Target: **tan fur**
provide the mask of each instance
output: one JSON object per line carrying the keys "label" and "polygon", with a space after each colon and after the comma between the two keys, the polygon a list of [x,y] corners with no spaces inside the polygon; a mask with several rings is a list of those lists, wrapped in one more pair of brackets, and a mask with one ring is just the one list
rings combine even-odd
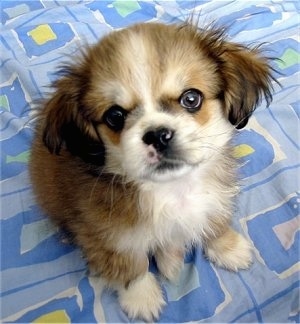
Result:
{"label": "tan fur", "polygon": [[[229,228],[232,204],[231,199],[237,193],[234,175],[234,163],[228,143],[232,133],[228,120],[237,127],[243,127],[263,95],[269,101],[271,97],[271,75],[267,60],[260,57],[258,49],[250,49],[226,41],[222,32],[212,29],[202,31],[188,24],[178,26],[149,23],[136,25],[106,36],[96,45],[86,50],[75,63],[67,64],[60,79],[54,83],[54,93],[38,116],[37,131],[32,148],[30,170],[33,187],[38,203],[58,225],[68,230],[74,236],[74,240],[82,249],[91,270],[105,278],[109,283],[118,287],[121,305],[129,315],[150,320],[158,315],[164,303],[160,290],[153,276],[148,273],[148,253],[156,254],[159,269],[168,279],[174,279],[181,268],[185,246],[176,246],[180,243],[186,244],[202,242],[209,258],[218,264],[232,270],[249,266],[251,258],[250,249],[245,240]],[[177,152],[185,157],[189,165],[199,176],[196,189],[188,187],[198,180],[191,177],[170,187],[174,189],[173,197],[178,197],[183,213],[189,211],[196,226],[191,225],[172,203],[157,195],[159,190],[167,196],[170,189],[163,183],[147,182],[126,173],[121,154],[131,154],[123,149],[124,135],[139,122],[139,128],[146,131],[150,127],[172,124],[173,118],[186,125],[183,134],[190,142],[181,141]],[[115,131],[107,127],[103,119],[104,112],[114,105],[121,106],[129,113],[123,131]],[[185,111],[179,103],[179,98],[186,89],[199,89],[203,95],[202,108],[193,114]],[[196,200],[201,199],[206,203],[205,195],[215,203],[210,213],[201,214],[200,206],[198,223],[193,208],[198,206]],[[149,145],[147,159],[159,158]],[[131,302],[139,289],[143,290],[138,302]],[[189,133],[188,120],[192,128],[199,128],[199,134]],[[242,260],[239,260],[239,248],[243,249]],[[184,154],[186,147],[191,149],[186,151],[190,156]],[[177,219],[171,219],[175,212]],[[202,151],[208,155],[199,155]]]}
{"label": "tan fur", "polygon": [[222,235],[213,240],[208,241],[204,248],[206,254],[209,259],[217,265],[226,269],[234,271],[238,271],[240,269],[247,269],[251,264],[251,260],[247,257],[249,249],[251,249],[250,243],[244,239],[241,235],[229,228],[222,234]]}

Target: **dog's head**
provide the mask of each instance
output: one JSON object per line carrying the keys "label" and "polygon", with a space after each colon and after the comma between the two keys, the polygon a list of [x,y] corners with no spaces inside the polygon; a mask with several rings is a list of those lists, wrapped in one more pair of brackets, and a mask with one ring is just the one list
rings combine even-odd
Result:
{"label": "dog's head", "polygon": [[202,163],[206,163],[222,152],[230,139],[234,128],[241,128],[246,125],[249,117],[261,99],[265,97],[268,104],[271,99],[271,71],[267,59],[261,56],[258,49],[251,49],[226,41],[221,30],[200,30],[188,24],[179,26],[149,23],[136,25],[120,31],[114,32],[104,38],[95,46],[87,50],[79,62],[72,63],[65,69],[61,78],[55,83],[56,91],[51,99],[47,103],[44,112],[43,139],[50,152],[59,154],[62,149],[66,149],[86,162],[101,167],[103,171],[124,176],[131,181],[139,181],[145,179],[156,181],[168,180],[181,175]]}

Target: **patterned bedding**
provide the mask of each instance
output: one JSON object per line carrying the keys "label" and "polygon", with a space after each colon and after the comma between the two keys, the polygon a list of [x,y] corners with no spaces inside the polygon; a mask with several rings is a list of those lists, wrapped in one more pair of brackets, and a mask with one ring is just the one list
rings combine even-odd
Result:
{"label": "patterned bedding", "polygon": [[33,130],[31,119],[36,106],[32,103],[49,93],[48,84],[56,78],[55,70],[68,54],[74,55],[84,43],[94,43],[102,36],[112,30],[124,27],[135,22],[160,21],[168,23],[183,21],[192,14],[199,16],[199,24],[215,21],[219,25],[227,25],[229,38],[235,41],[250,44],[264,43],[268,56],[281,58],[273,63],[281,87],[275,83],[273,101],[268,109],[262,101],[247,127],[239,132],[235,142],[236,152],[241,161],[240,174],[242,189],[236,201],[234,227],[249,238],[253,245],[255,262],[250,270],[233,273],[215,267],[202,256],[200,249],[195,249],[186,257],[184,269],[178,282],[171,284],[162,280],[163,289],[168,303],[160,318],[159,322],[299,322],[299,209],[300,199],[299,176],[299,123],[300,105],[299,84],[300,80],[299,67],[299,2],[274,0],[256,1],[39,1],[2,1],[0,104],[1,183],[1,322],[69,323],[126,322],[130,321],[119,307],[116,294],[104,288],[102,280],[89,275],[79,249],[69,243],[51,223],[35,203],[28,175],[28,160]]}

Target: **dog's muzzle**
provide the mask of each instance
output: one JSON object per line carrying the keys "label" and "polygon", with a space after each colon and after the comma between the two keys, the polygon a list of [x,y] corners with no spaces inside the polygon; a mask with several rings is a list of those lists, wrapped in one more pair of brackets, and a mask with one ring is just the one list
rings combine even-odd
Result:
{"label": "dog's muzzle", "polygon": [[148,162],[154,169],[152,170],[160,173],[166,170],[174,170],[179,168],[184,165],[182,158],[180,158],[180,155],[175,148],[175,131],[171,129],[164,127],[159,127],[161,128],[151,129],[146,132],[142,138],[142,140],[147,147],[148,157]]}

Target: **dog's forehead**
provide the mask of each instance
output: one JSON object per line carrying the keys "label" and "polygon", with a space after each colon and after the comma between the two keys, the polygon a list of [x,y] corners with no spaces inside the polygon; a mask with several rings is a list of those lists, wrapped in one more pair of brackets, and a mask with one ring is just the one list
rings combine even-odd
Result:
{"label": "dog's forehead", "polygon": [[217,83],[214,68],[211,68],[212,62],[204,56],[190,37],[185,38],[183,34],[178,35],[171,25],[169,27],[160,25],[154,26],[150,24],[134,28],[130,28],[119,33],[118,37],[112,38],[114,46],[112,56],[112,60],[108,63],[114,65],[109,68],[115,72],[102,83],[102,92],[112,96],[113,100],[116,100],[119,105],[127,107],[135,102],[146,110],[154,108],[161,97],[168,97],[176,98],[185,90],[189,88],[198,88],[203,92],[210,93],[213,83]]}
{"label": "dog's forehead", "polygon": [[161,75],[158,70],[157,61],[159,58],[157,53],[151,45],[147,34],[139,34],[135,32],[129,32],[125,41],[121,44],[122,62],[122,66],[127,66],[127,71],[125,71],[120,75],[124,75],[125,82],[128,81],[128,84],[138,98],[146,103],[145,110],[148,106],[152,106],[154,86],[159,83]]}

